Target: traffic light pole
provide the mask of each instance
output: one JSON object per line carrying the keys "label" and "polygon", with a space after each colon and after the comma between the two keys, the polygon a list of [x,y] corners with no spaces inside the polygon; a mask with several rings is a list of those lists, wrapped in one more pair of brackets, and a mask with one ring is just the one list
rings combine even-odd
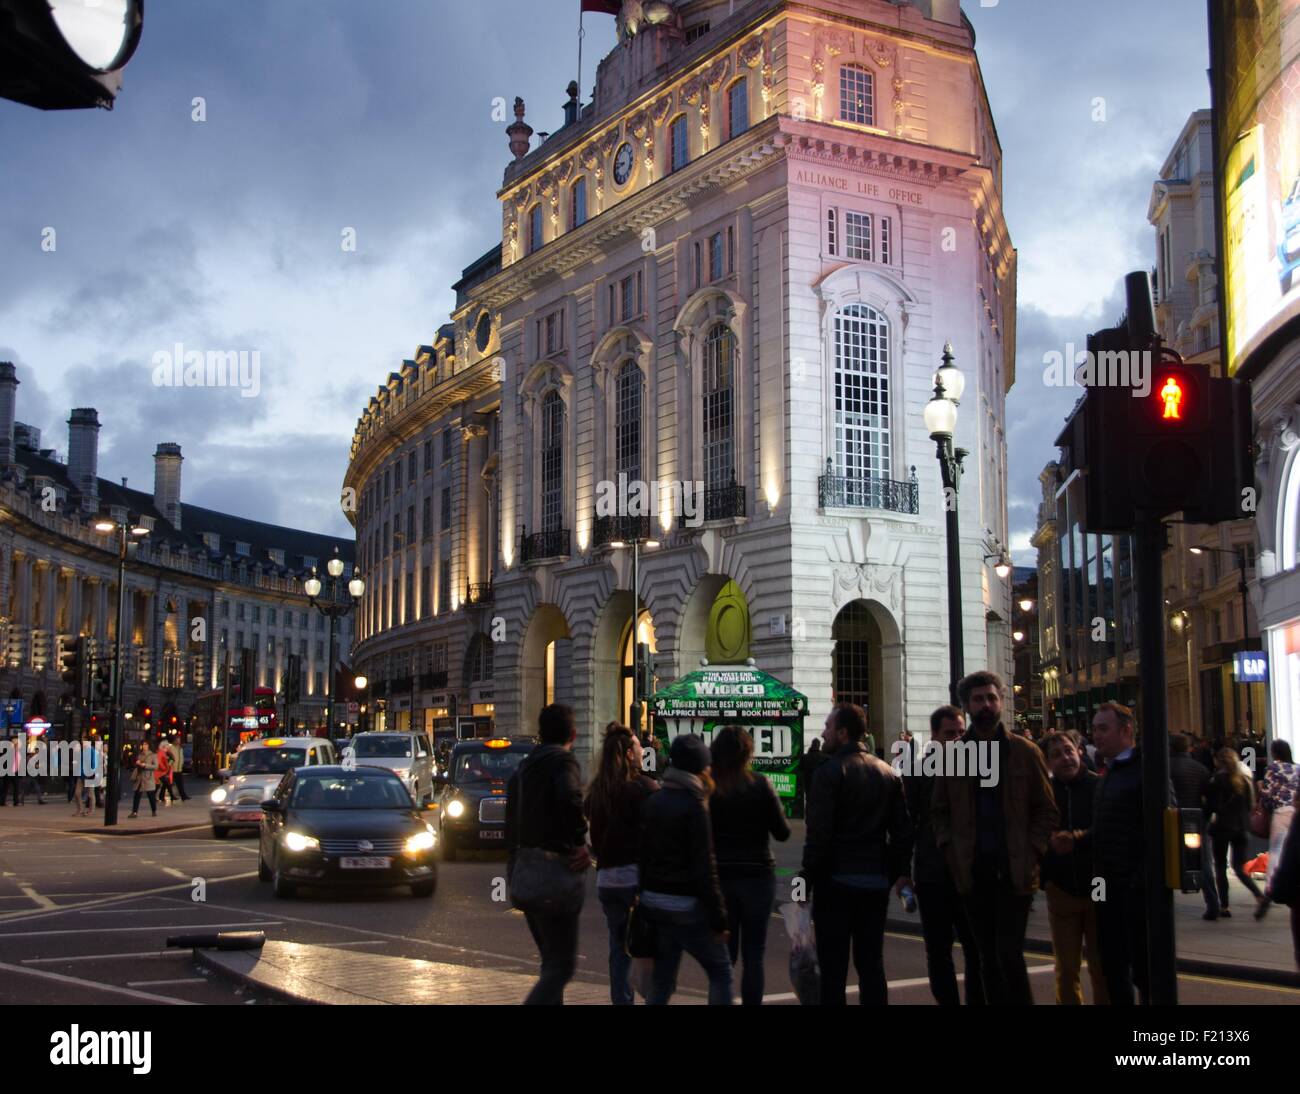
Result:
{"label": "traffic light pole", "polygon": [[1170,770],[1166,710],[1164,610],[1162,579],[1163,522],[1158,514],[1138,513],[1134,529],[1139,633],[1139,674],[1142,705],[1141,740],[1143,823],[1146,851],[1145,876],[1149,977],[1147,1002],[1153,1005],[1177,1005],[1177,990],[1173,895],[1166,882],[1165,869],[1164,811],[1167,805]]}
{"label": "traffic light pole", "polygon": [[123,524],[118,527],[119,542],[118,577],[118,601],[115,631],[112,681],[113,695],[113,709],[109,724],[109,737],[106,760],[107,772],[107,785],[104,812],[104,826],[109,827],[117,825],[119,808],[121,751],[124,743],[123,712],[122,648],[125,605],[125,568],[127,552],[127,527]]}

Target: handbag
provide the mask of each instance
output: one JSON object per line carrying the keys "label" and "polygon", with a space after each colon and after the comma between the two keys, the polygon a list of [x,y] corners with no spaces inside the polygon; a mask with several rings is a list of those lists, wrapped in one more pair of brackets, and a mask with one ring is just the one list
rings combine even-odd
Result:
{"label": "handbag", "polygon": [[[570,869],[567,856],[538,847],[519,846],[513,857],[508,874],[509,895],[513,906],[522,911],[551,916],[575,915],[582,909],[585,893],[585,880],[583,872]],[[518,790],[520,815],[522,819],[522,791],[524,779],[521,773],[518,782]]]}
{"label": "handbag", "polygon": [[630,911],[625,946],[627,953],[634,958],[651,958],[655,957],[657,939],[655,926],[645,915],[643,906],[639,900]]}
{"label": "handbag", "polygon": [[1256,804],[1249,815],[1249,827],[1252,834],[1262,839],[1268,838],[1270,830],[1270,815],[1262,804]]}

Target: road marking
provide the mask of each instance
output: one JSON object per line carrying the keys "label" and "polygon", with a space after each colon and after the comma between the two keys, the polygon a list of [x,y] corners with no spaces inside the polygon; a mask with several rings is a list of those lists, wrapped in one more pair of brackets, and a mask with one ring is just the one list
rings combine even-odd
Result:
{"label": "road marking", "polygon": [[193,880],[191,875],[188,875],[172,867],[161,867],[162,872],[171,876],[189,881]]}
{"label": "road marking", "polygon": [[21,965],[31,965],[77,963],[119,959],[133,959],[186,956],[186,950],[173,948],[166,950],[84,955],[41,958],[23,959]]}
{"label": "road marking", "polygon": [[19,883],[18,887],[27,898],[42,908],[49,909],[58,907],[53,900],[39,893],[29,885]]}
{"label": "road marking", "polygon": [[156,986],[166,986],[197,983],[208,984],[207,978],[200,976],[183,978],[137,981],[127,981],[127,987],[134,988]]}
{"label": "road marking", "polygon": [[0,962],[0,970],[16,973],[103,992],[123,995],[145,1002],[173,1005],[198,1005],[188,1001],[124,987],[113,986],[56,973]]}
{"label": "road marking", "polygon": [[[24,932],[0,932],[0,940],[39,937],[62,936],[89,934],[124,933],[144,931],[161,931],[169,925],[154,924],[129,927],[67,929]],[[212,931],[233,928],[247,928],[283,925],[281,920],[175,925],[177,928],[192,932],[201,931]]]}
{"label": "road marking", "polygon": [[[10,922],[20,922],[39,917],[60,914],[101,904],[132,900],[191,888],[190,882],[174,884],[137,892],[105,897],[88,901],[82,904],[61,906],[47,910],[28,910],[0,913],[0,925]],[[232,880],[244,880],[256,877],[256,872],[247,872],[240,874],[206,879],[209,885]]]}
{"label": "road marking", "polygon": [[385,946],[391,944],[388,940],[382,939],[376,939],[372,940],[362,940],[350,942],[332,942],[321,944],[331,948],[337,948],[367,946]]}
{"label": "road marking", "polygon": [[[124,915],[172,913],[179,910],[168,906],[165,908],[125,908],[77,910],[77,914],[84,915]],[[191,910],[201,910],[204,906],[198,903],[190,902],[183,906]],[[6,936],[0,931],[0,938]]]}

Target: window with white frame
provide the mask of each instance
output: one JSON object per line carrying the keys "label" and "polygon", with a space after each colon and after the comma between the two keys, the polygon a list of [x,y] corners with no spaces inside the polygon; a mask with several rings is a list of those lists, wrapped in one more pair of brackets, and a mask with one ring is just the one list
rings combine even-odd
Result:
{"label": "window with white frame", "polygon": [[670,172],[675,172],[685,167],[689,161],[688,129],[686,116],[683,114],[674,119],[669,128]]}
{"label": "window with white frame", "polygon": [[858,212],[845,211],[845,256],[852,260],[867,261],[874,261],[873,234],[873,215]]}
{"label": "window with white frame", "polygon": [[579,177],[572,185],[570,193],[570,229],[581,227],[586,221],[587,215],[586,177]]}
{"label": "window with white frame", "polygon": [[827,254],[835,257],[838,253],[838,235],[837,212],[835,208],[827,209]]}
{"label": "window with white frame", "polygon": [[563,464],[564,404],[558,392],[552,390],[543,398],[541,412],[541,491],[542,531],[558,531],[563,525]]}
{"label": "window with white frame", "polygon": [[704,395],[703,416],[705,489],[719,489],[730,485],[734,479],[734,460],[733,409],[735,338],[731,330],[723,323],[717,323],[709,330],[704,342]]}
{"label": "window with white frame", "polygon": [[709,239],[709,281],[716,281],[724,275],[724,259],[723,234],[719,232],[712,235]]}
{"label": "window with white frame", "polygon": [[543,211],[540,203],[533,206],[529,215],[529,225],[528,254],[534,253],[543,246]]}
{"label": "window with white frame", "polygon": [[834,319],[834,439],[836,471],[847,479],[846,496],[850,504],[865,504],[869,493],[867,478],[890,478],[891,461],[888,323],[881,313],[864,304],[850,304],[839,310]]}
{"label": "window with white frame", "polygon": [[640,369],[634,360],[628,359],[623,362],[617,374],[615,443],[616,451],[616,473],[627,475],[629,483],[641,480],[641,424],[643,393],[643,377]]}
{"label": "window with white frame", "polygon": [[742,77],[731,84],[727,94],[728,124],[728,135],[733,138],[745,132],[749,127],[749,118],[747,80]]}
{"label": "window with white frame", "polygon": [[873,76],[868,70],[856,65],[843,65],[840,70],[840,119],[857,124],[874,125],[874,99]]}
{"label": "window with white frame", "polygon": [[880,217],[878,225],[879,235],[879,259],[882,264],[891,264],[892,240],[892,225],[889,217]]}

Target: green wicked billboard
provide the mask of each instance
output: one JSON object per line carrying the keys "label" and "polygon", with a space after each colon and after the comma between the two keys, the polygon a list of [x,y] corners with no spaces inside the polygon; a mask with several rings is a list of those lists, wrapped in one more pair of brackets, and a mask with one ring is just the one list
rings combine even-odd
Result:
{"label": "green wicked billboard", "polygon": [[667,747],[679,734],[696,734],[709,743],[717,726],[729,723],[744,726],[754,740],[753,769],[770,780],[789,814],[798,796],[798,770],[803,751],[803,721],[808,709],[806,697],[774,677],[750,665],[709,665],[682,677],[658,691],[649,700],[655,735]]}

